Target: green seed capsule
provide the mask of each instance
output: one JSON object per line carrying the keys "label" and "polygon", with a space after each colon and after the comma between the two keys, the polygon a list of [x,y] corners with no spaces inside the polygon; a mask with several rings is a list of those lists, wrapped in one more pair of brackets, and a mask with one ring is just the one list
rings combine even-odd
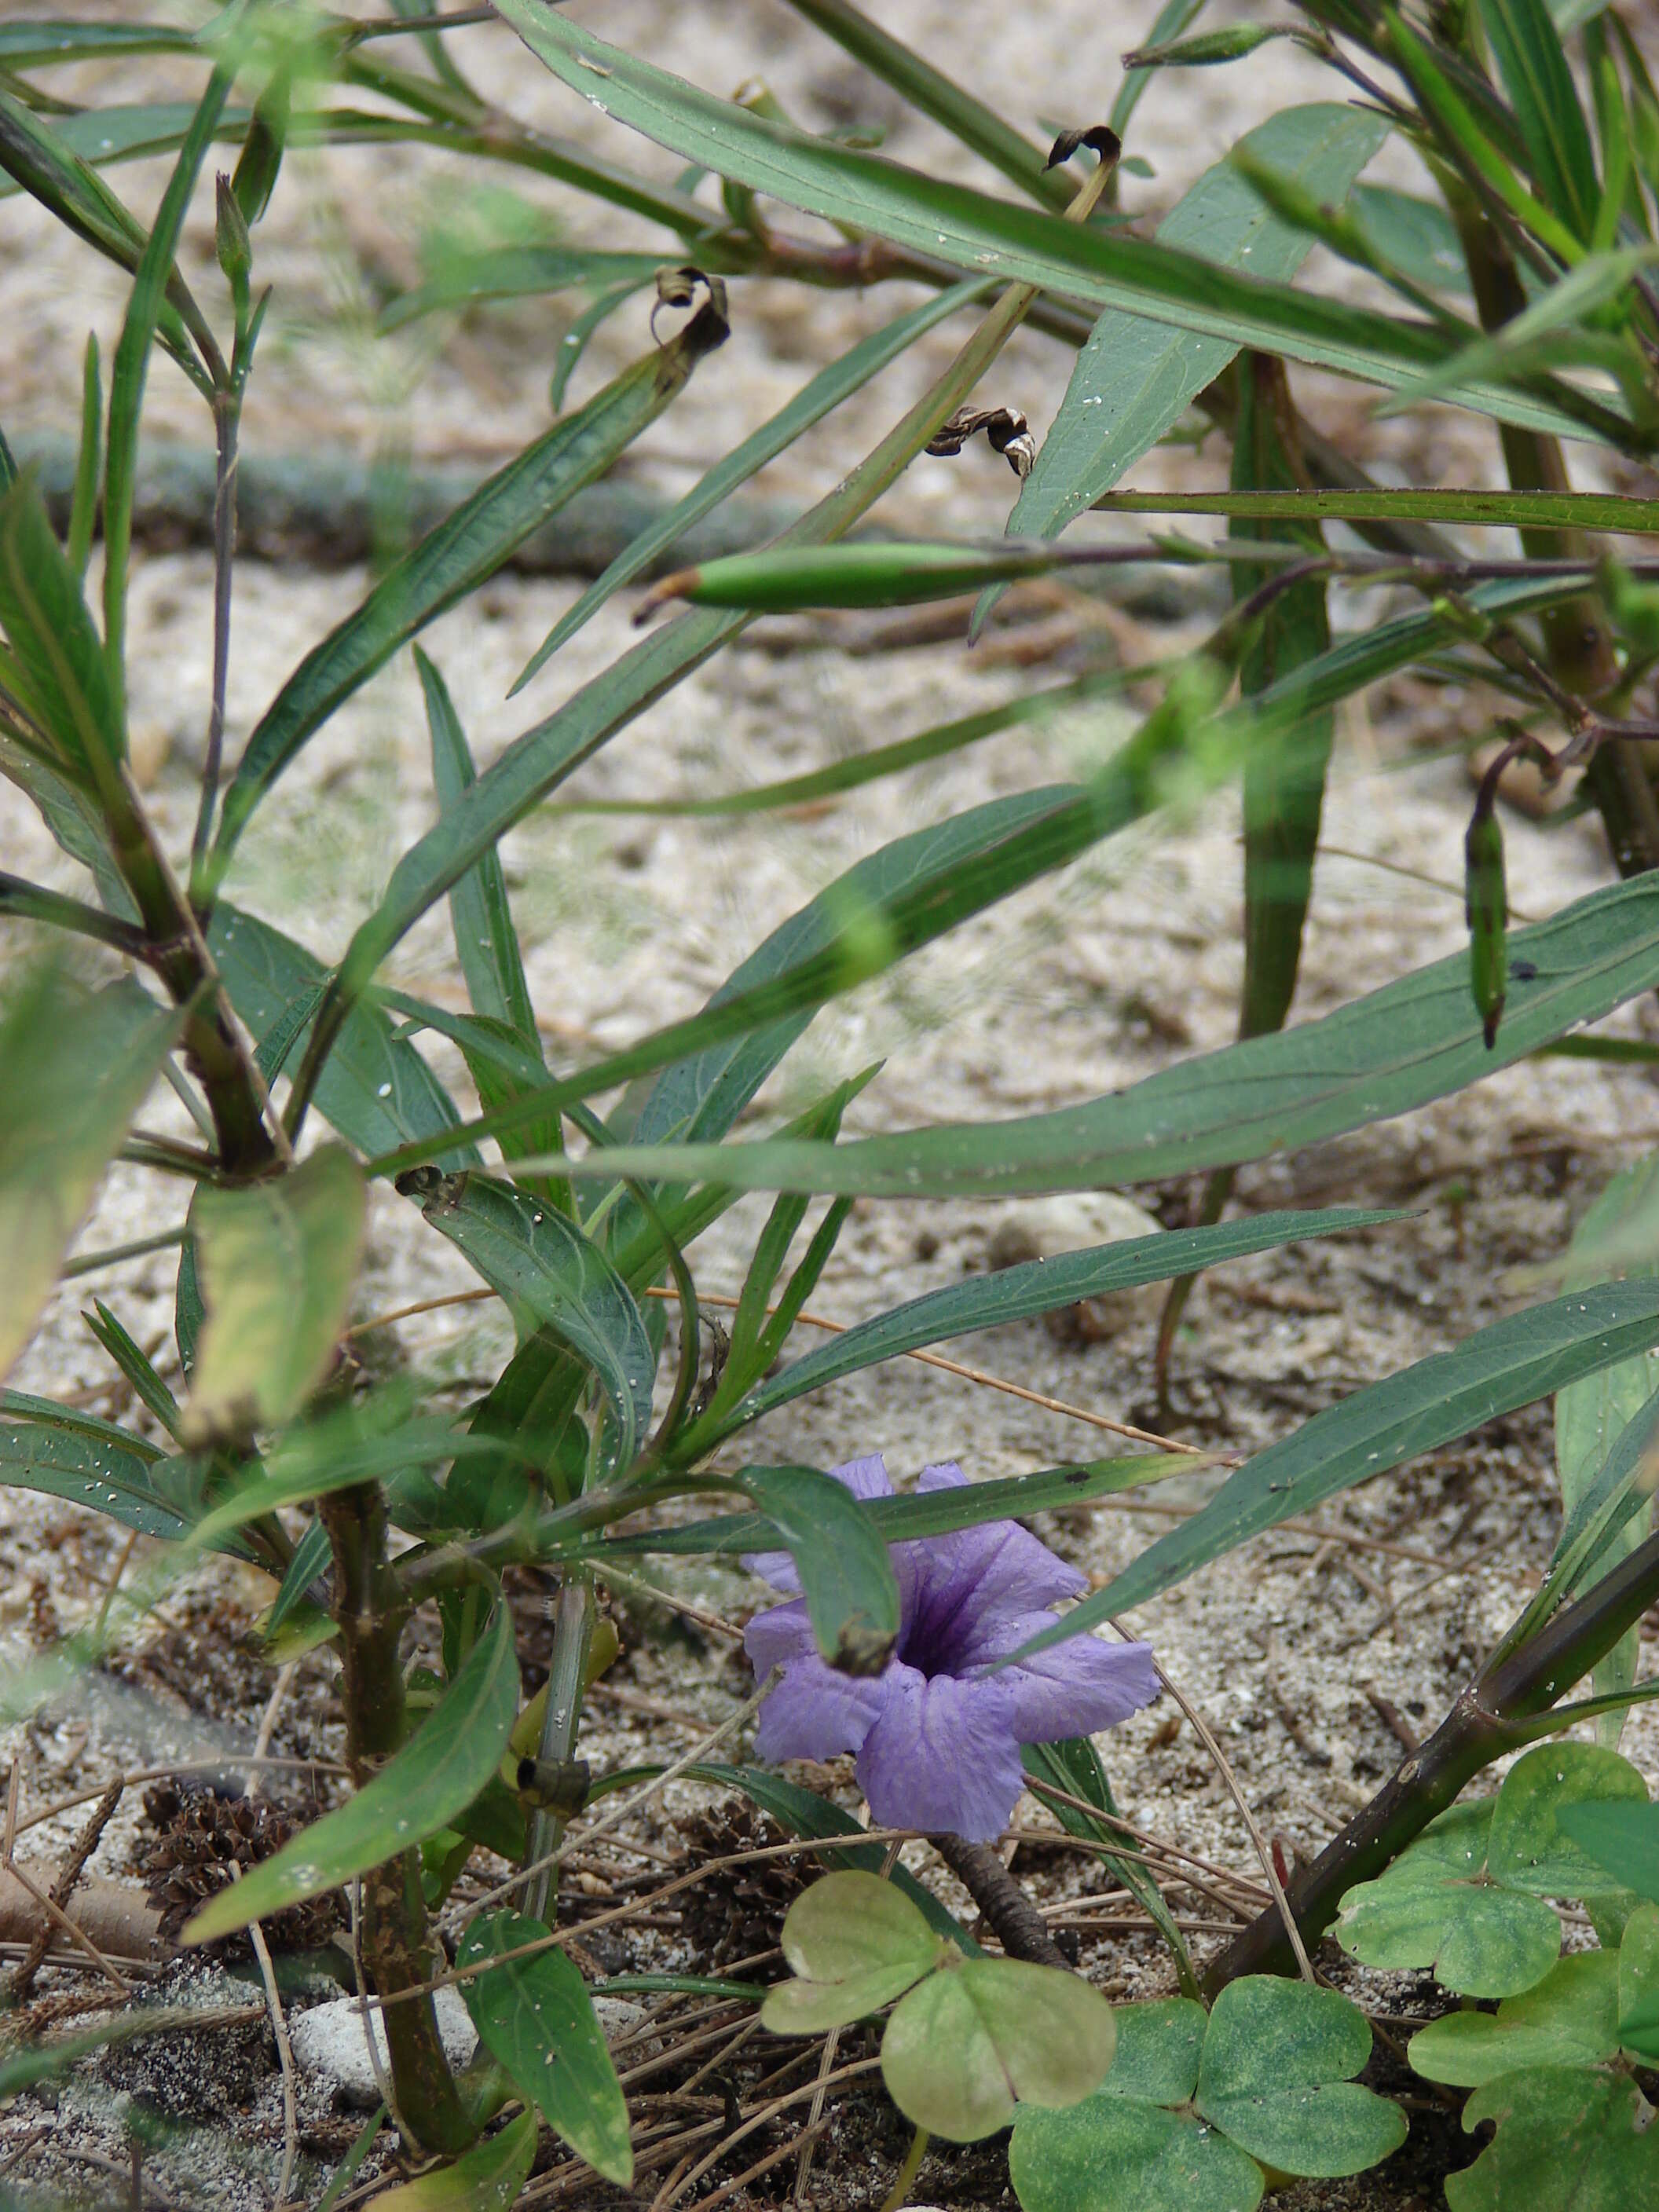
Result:
{"label": "green seed capsule", "polygon": [[1486,1049],[1493,1048],[1507,993],[1508,965],[1505,928],[1507,908],[1504,857],[1501,829],[1494,813],[1477,810],[1466,836],[1466,914],[1470,933],[1472,989],[1476,1007],[1482,1018]]}

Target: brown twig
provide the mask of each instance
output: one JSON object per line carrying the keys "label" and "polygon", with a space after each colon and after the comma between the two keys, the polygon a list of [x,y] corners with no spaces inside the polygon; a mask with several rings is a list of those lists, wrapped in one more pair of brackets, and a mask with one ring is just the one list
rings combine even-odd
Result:
{"label": "brown twig", "polygon": [[[53,1922],[70,1933],[118,1989],[129,1995],[132,1988],[88,1935],[70,1918],[65,1908],[124,1792],[125,1784],[118,1777],[106,1787],[47,1893],[42,1891],[15,1861],[8,1841],[3,1869],[36,1899],[46,1913],[26,1955],[11,1978],[9,1993],[13,2004],[26,2002],[50,1946]],[[15,1834],[14,1806],[9,1804],[7,1823],[9,1838]]]}

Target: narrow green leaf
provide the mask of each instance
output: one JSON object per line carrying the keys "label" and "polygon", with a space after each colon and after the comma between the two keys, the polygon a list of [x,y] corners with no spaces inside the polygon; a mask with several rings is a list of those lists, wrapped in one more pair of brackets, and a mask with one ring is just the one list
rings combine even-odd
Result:
{"label": "narrow green leaf", "polygon": [[102,400],[99,350],[95,333],[88,336],[83,366],[82,425],[66,550],[67,562],[78,584],[84,579],[96,518],[101,470]]}
{"label": "narrow green leaf", "polygon": [[125,752],[122,720],[99,637],[80,589],[78,576],[50,525],[33,478],[24,475],[0,497],[0,623],[29,688],[30,701],[67,776],[83,789],[95,786],[100,775],[111,774]]}
{"label": "narrow green leaf", "polygon": [[185,1435],[196,1444],[282,1424],[301,1411],[329,1370],[356,1285],[366,1233],[367,1193],[361,1169],[343,1147],[331,1144],[319,1148],[292,1170],[239,1188],[202,1188],[191,1204],[191,1229],[205,1312],[185,1416]]}
{"label": "narrow green leaf", "polygon": [[135,271],[133,285],[112,365],[104,487],[104,641],[110,688],[119,726],[125,727],[126,590],[131,548],[139,421],[152,342],[161,315],[194,185],[229,91],[234,70],[215,68],[196,110]]}
{"label": "narrow green leaf", "polygon": [[527,2110],[495,2134],[473,2147],[452,2164],[438,2166],[379,2196],[376,2201],[385,2212],[507,2212],[517,2203],[535,2160],[538,2132],[536,2113]]}
{"label": "narrow green leaf", "polygon": [[1302,1240],[1351,1231],[1401,1218],[1398,1213],[1334,1208],[1321,1212],[1276,1212],[1218,1226],[1128,1239],[1012,1267],[930,1291],[845,1331],[757,1386],[733,1412],[725,1434],[824,1384],[896,1357],[959,1335],[1008,1324],[1139,1285],[1182,1277],[1249,1254]]}
{"label": "narrow green leaf", "polygon": [[[541,60],[585,97],[599,78],[606,111],[618,121],[729,179],[834,222],[846,222],[975,276],[990,268],[1003,281],[1028,282],[1068,296],[1389,385],[1445,357],[1445,342],[1426,328],[1227,270],[1160,243],[1127,240],[1097,225],[1070,225],[1051,212],[1025,209],[908,170],[892,161],[797,132],[700,91],[530,0],[501,0],[500,9]],[[1560,430],[1581,412],[1558,386],[1547,399],[1484,386],[1459,391],[1460,403],[1539,429]]]}
{"label": "narrow green leaf", "polygon": [[684,496],[635,537],[556,624],[516,679],[512,690],[515,694],[617,590],[652,568],[692,526],[823,416],[865,386],[878,373],[937,325],[984,293],[984,284],[968,283],[947,289],[862,340],[811,380],[787,404],[705,473]]}
{"label": "narrow green leaf", "polygon": [[0,1378],[25,1345],[56,1279],[59,1264],[108,1162],[173,1041],[178,1020],[131,987],[88,994],[48,967],[26,979],[0,1024],[0,1249],[6,1259],[0,1286]]}
{"label": "narrow green leaf", "polygon": [[161,22],[108,23],[67,21],[26,21],[0,25],[0,66],[17,70],[92,59],[120,58],[161,52],[191,52],[198,47],[196,33]]}
{"label": "narrow green leaf", "polygon": [[[1113,308],[1102,316],[1077,359],[1062,404],[1007,522],[1009,535],[1052,538],[1115,483],[1176,422],[1201,390],[1224,371],[1237,349],[1224,337],[1193,336]],[[1224,266],[1285,282],[1295,276],[1315,241],[1274,216],[1227,158],[1206,171],[1158,226],[1158,242]],[[1245,136],[1241,144],[1323,202],[1339,204],[1387,134],[1381,118],[1353,109],[1324,106],[1285,110]]]}
{"label": "narrow green leaf", "polygon": [[134,1438],[121,1445],[109,1440],[66,1432],[38,1423],[0,1423],[0,1490],[10,1487],[31,1491],[101,1513],[142,1534],[176,1542],[189,1534],[188,1522],[157,1488],[151,1472],[155,1463],[155,1451]]}
{"label": "narrow green leaf", "polygon": [[1431,1355],[1321,1412],[1290,1436],[1249,1459],[1195,1517],[1157,1541],[1102,1590],[1084,1600],[1066,1619],[1024,1649],[1029,1654],[1141,1604],[1252,1537],[1350,1487],[1468,1433],[1470,1430],[1659,1344],[1659,1280],[1596,1287],[1502,1319],[1449,1351]]}
{"label": "narrow green leaf", "polygon": [[1544,0],[1479,0],[1479,12],[1524,142],[1534,186],[1547,204],[1569,222],[1581,240],[1589,241],[1600,198],[1589,131],[1559,34]]}
{"label": "narrow green leaf", "polygon": [[614,1466],[625,1468],[632,1461],[649,1425],[656,1358],[634,1296],[598,1247],[569,1218],[504,1182],[473,1172],[450,1177],[419,1169],[398,1181],[399,1189],[417,1200],[428,1223],[459,1247],[481,1275],[507,1298],[523,1337],[536,1325],[550,1329],[592,1367],[601,1386],[617,1429],[610,1454]]}
{"label": "narrow green leaf", "polygon": [[661,254],[592,252],[560,246],[513,246],[459,255],[426,283],[394,296],[380,315],[380,329],[388,333],[434,313],[466,307],[489,301],[550,295],[574,287],[615,283],[626,278],[633,289],[649,283],[664,263]]}
{"label": "narrow green leaf", "polygon": [[[537,1954],[508,1961],[459,1984],[484,2046],[560,2137],[605,2179],[627,2188],[634,2175],[627,2105],[586,1984],[564,1952],[550,1948]],[[463,1970],[549,1936],[542,1923],[512,1911],[495,1911],[470,1923],[457,1951],[457,1966]]]}
{"label": "narrow green leaf", "polygon": [[453,1821],[495,1774],[517,1714],[519,1679],[510,1608],[498,1604],[479,1639],[415,1737],[344,1805],[311,1825],[282,1849],[209,1900],[182,1931],[187,1944],[211,1942],[368,1871]]}
{"label": "narrow green leaf", "polygon": [[[1144,46],[1159,46],[1178,38],[1201,11],[1205,0],[1165,0],[1143,43]],[[1127,125],[1155,71],[1148,67],[1127,70],[1108,118],[1109,125],[1121,139],[1127,137]]]}
{"label": "narrow green leaf", "polygon": [[93,1312],[83,1312],[82,1319],[122,1372],[139,1399],[169,1435],[177,1436],[179,1410],[176,1401],[147,1355],[112,1312],[100,1301],[95,1301]]}
{"label": "narrow green leaf", "polygon": [[1120,514],[1210,514],[1285,520],[1420,520],[1465,526],[1508,526],[1521,530],[1547,526],[1659,536],[1659,501],[1599,494],[1433,489],[1428,490],[1377,489],[1178,493],[1112,492],[1096,503],[1103,511]]}
{"label": "narrow green leaf", "polygon": [[[830,1146],[774,1142],[684,1148],[674,1169],[746,1188],[787,1188],[920,1197],[972,1191],[997,1194],[1127,1184],[1239,1163],[1319,1142],[1450,1095],[1659,984],[1659,886],[1639,878],[1588,896],[1547,921],[1510,935],[1513,981],[1504,1027],[1489,1054],[1469,994],[1466,951],[1419,969],[1313,1022],[1188,1060],[1109,1097],[1053,1113],[994,1123],[949,1125]],[[619,1147],[606,1163],[617,1173],[659,1174],[669,1166],[665,1150]]]}
{"label": "narrow green leaf", "polygon": [[[351,1012],[319,1081],[315,1094],[318,1110],[350,1146],[368,1155],[452,1127],[457,1117],[453,1103],[411,1042],[394,1036],[392,1024],[380,1009],[362,1004]],[[308,1033],[320,1003],[327,974],[314,957],[274,927],[220,901],[209,929],[210,949],[237,1014],[264,1053],[269,1044],[276,1065],[289,1066],[300,1040]],[[464,1146],[445,1150],[439,1164],[453,1170],[477,1162],[476,1150]]]}
{"label": "narrow green leaf", "polygon": [[391,569],[361,605],[301,662],[254,729],[226,798],[215,862],[221,874],[244,826],[265,791],[331,714],[404,643],[498,568],[517,545],[561,509],[576,492],[601,475],[684,387],[698,362],[725,335],[724,321],[704,310],[665,346],[653,348],[575,413],[562,421],[488,481]]}
{"label": "narrow green leaf", "polygon": [[901,1625],[900,1593],[886,1544],[857,1498],[832,1477],[811,1468],[749,1468],[738,1480],[787,1548],[796,1565],[820,1653],[833,1667],[854,1676],[880,1674],[891,1654]]}
{"label": "narrow green leaf", "polygon": [[[1555,1409],[1555,1451],[1565,1533],[1593,1494],[1621,1435],[1659,1393],[1659,1353],[1650,1352],[1559,1392]],[[1616,1175],[1583,1217],[1573,1236],[1564,1286],[1573,1289],[1599,1276],[1592,1257],[1596,1243],[1659,1194],[1659,1160],[1653,1159]],[[1627,1688],[1637,1680],[1640,1631],[1635,1626],[1592,1671],[1592,1686],[1595,1695]],[[1597,1555],[1601,1573],[1609,1571],[1643,1540],[1644,1518],[1638,1510],[1608,1534]],[[1625,1716],[1609,1712],[1597,1722],[1598,1741],[1616,1748]],[[1637,1466],[1626,1470],[1626,1492],[1637,1481]],[[1644,1276],[1659,1273],[1659,1266],[1650,1263],[1634,1271]]]}

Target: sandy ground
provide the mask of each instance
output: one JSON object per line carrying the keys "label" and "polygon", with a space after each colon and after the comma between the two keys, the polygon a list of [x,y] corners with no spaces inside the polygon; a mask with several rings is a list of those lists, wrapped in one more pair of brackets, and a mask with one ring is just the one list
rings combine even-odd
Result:
{"label": "sandy ground", "polygon": [[[1310,1854],[1374,1790],[1401,1751],[1370,1693],[1425,1730],[1532,1587],[1559,1525],[1547,1413],[1534,1409],[1327,1507],[1320,1520],[1359,1544],[1284,1532],[1220,1563],[1136,1617],[1171,1677],[1206,1712],[1259,1817],[1291,1853]],[[1412,1209],[1398,1224],[1237,1263],[1202,1286],[1177,1347],[1175,1419],[1193,1441],[1248,1452],[1324,1406],[1512,1309],[1504,1272],[1558,1252],[1594,1191],[1659,1133],[1659,1104],[1639,1072],[1543,1060],[1405,1120],[1242,1173],[1240,1206],[1374,1202]],[[1224,799],[1116,842],[824,1012],[754,1110],[757,1129],[872,1059],[886,1064],[848,1119],[860,1132],[1066,1105],[1231,1037],[1240,969],[1237,807]],[[507,841],[508,878],[551,1058],[569,1064],[694,1008],[765,933],[863,853],[964,806],[1085,769],[1132,726],[1127,707],[1095,707],[804,814],[726,823],[614,818],[544,808]],[[278,298],[247,427],[250,444],[489,459],[544,427],[553,325],[538,307],[488,313],[382,351],[364,340],[374,283],[413,276],[422,237],[456,208],[440,160],[356,150],[295,162],[261,254]],[[739,790],[1003,700],[1065,673],[950,643],[859,653],[828,623],[777,653],[764,623],[630,727],[568,788],[570,800]],[[1297,1012],[1313,1016],[1461,944],[1462,744],[1480,732],[1491,702],[1395,685],[1344,716]],[[433,810],[418,691],[405,658],[334,720],[245,841],[229,892],[334,958]],[[752,1437],[758,1456],[822,1463],[879,1449],[899,1479],[947,1456],[984,1478],[1109,1449],[1085,1421],[906,1361],[781,1412]],[[204,1711],[155,1670],[70,1690],[14,1738],[27,1808],[96,1786],[112,1771],[248,1748],[270,1676],[228,1652]],[[756,71],[808,123],[883,122],[899,157],[978,173],[780,6],[684,9],[624,2],[602,13],[608,32],[720,89]],[[628,463],[671,492],[897,300],[791,295],[738,287],[733,340]],[[1105,110],[1136,21],[1098,26],[1076,0],[1006,17],[909,0],[884,18],[1027,125]],[[89,321],[112,334],[121,295],[115,277],[15,198],[0,207],[0,418],[10,431],[70,426],[73,355]],[[509,706],[505,690],[576,586],[502,579],[428,635],[482,761],[609,663],[629,641],[629,605],[607,609]],[[175,851],[187,844],[208,680],[208,561],[159,554],[142,559],[134,582],[132,718],[155,763],[149,800]],[[812,1305],[846,1322],[984,1267],[1000,1207],[859,1204]],[[120,1531],[16,1493],[0,1502],[0,1654],[21,1667],[50,1626],[84,1621],[123,1551]],[[1160,1705],[1103,1745],[1126,1814],[1222,1864],[1255,1871],[1245,1826],[1202,1746]],[[647,1643],[639,1620],[592,1741],[601,1766],[635,1760],[728,1714],[744,1682],[719,1644]],[[1251,101],[1334,91],[1281,47],[1269,73],[1209,72],[1156,90],[1135,125],[1157,177],[1129,185],[1132,207],[1159,209],[1257,112]],[[951,1346],[959,1358],[1089,1413],[1153,1421],[1150,1320],[1104,1342],[1065,1346],[1035,1322]],[[246,564],[239,576],[229,738],[232,756],[283,677],[368,580]],[[78,1317],[93,1287],[166,1368],[173,1355],[167,1254],[70,1286],[12,1380],[25,1390],[107,1392],[112,1372]],[[954,340],[939,336],[768,473],[761,487],[787,497],[819,490],[881,431]],[[455,1255],[388,1191],[377,1195],[361,1317],[468,1285]],[[1011,485],[1001,463],[979,453],[913,468],[890,509],[915,527],[988,533],[1001,526]],[[463,1395],[505,1355],[504,1324],[465,1308],[375,1334],[375,1352]],[[521,113],[665,176],[675,165],[623,143],[490,30],[469,34],[479,76]],[[1596,835],[1513,823],[1510,885],[1518,910],[1542,915],[1608,878]],[[1214,1484],[1196,1477],[1046,1531],[1103,1580]],[[212,2177],[220,2201],[265,2204],[282,2125],[276,2071],[264,2049],[247,2061],[253,2122]],[[1368,449],[1423,482],[1486,480],[1493,441],[1445,416],[1408,453],[1394,425]],[[219,1650],[263,1600],[257,1577],[218,1570],[198,1600],[170,1595],[157,1632]],[[179,1191],[118,1168],[80,1240],[94,1250],[176,1221]],[[64,2087],[58,2133],[96,2157],[121,2152],[121,2075],[112,2063]],[[1045,422],[1064,386],[1066,356],[1042,337],[1021,337],[988,386]],[[1075,605],[1073,630],[1134,661],[1186,647],[1198,635]],[[823,2155],[826,2205],[877,2203],[893,2172],[866,2135]],[[398,950],[394,980],[460,1004],[447,920],[434,916]],[[55,884],[75,879],[19,800],[0,791],[7,866]],[[1105,1938],[1085,1954],[1109,1994],[1162,1989],[1162,1964],[1141,1940]],[[761,1203],[745,1201],[698,1249],[700,1285],[734,1291]],[[1425,2202],[1404,2172],[1290,2191],[1296,2211]],[[1010,2202],[986,2158],[926,2170],[923,2199],[970,2207]],[[635,243],[629,223],[516,178],[512,189],[586,240]],[[320,1668],[273,1739],[301,1757],[335,1741]],[[178,376],[157,368],[152,422],[170,435],[200,437],[199,410]],[[580,392],[646,343],[642,307],[609,325],[583,372]],[[733,1571],[680,1583],[681,1595],[739,1619],[758,1593]],[[1133,480],[1216,481],[1215,450],[1152,458]],[[200,2145],[153,2158],[158,2184],[190,2203]],[[1359,422],[1354,397],[1310,381],[1310,408],[1332,430]],[[134,1839],[132,1791],[96,1862],[119,1874]],[[1659,1723],[1637,1719],[1625,1747],[1659,1783]],[[1172,1226],[1188,1218],[1195,1193],[1185,1184],[1139,1194]],[[140,164],[117,181],[144,210],[162,173]],[[27,2171],[68,2187],[76,2167],[37,2150]],[[45,2118],[24,2100],[0,2125],[3,2144]],[[198,269],[212,252],[205,199],[188,234]],[[1622,1034],[1659,1034],[1647,1004],[1609,1024]],[[149,63],[122,82],[150,92],[170,80]],[[33,1838],[61,1844],[81,1816],[65,1813]],[[183,1126],[165,1096],[146,1118]]]}

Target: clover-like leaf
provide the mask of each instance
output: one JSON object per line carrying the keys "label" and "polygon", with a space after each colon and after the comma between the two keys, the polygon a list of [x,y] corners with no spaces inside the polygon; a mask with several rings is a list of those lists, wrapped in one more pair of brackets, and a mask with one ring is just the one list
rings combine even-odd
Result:
{"label": "clover-like leaf", "polygon": [[796,1978],[771,1989],[762,2008],[762,2025],[779,2034],[817,2033],[863,2018],[898,1997],[936,1966],[950,1948],[913,1901],[899,1887],[875,1875],[851,1869],[825,1875],[794,1901],[786,1917],[781,1939],[784,1955]]}
{"label": "clover-like leaf", "polygon": [[[1104,2088],[1066,2111],[1023,2106],[1016,2114],[1009,2154],[1010,2176],[1023,2212],[1254,2212],[1265,2191],[1261,2166],[1214,2128],[1153,2102],[1111,2093],[1115,2065]],[[1127,2039],[1129,2021],[1142,2007],[1131,2007],[1121,2014]]]}
{"label": "clover-like leaf", "polygon": [[1411,2038],[1409,2063],[1425,2078],[1464,2087],[1477,2088],[1508,2072],[1538,2067],[1596,2063],[1613,2057],[1620,2044],[1620,1956],[1600,1950],[1561,1959],[1540,1983],[1521,1994],[1505,1999],[1493,2013],[1460,2011],[1432,2022]]}
{"label": "clover-like leaf", "polygon": [[1644,1904],[1633,1911],[1626,1923],[1618,1958],[1617,2011],[1619,2043],[1648,2063],[1659,2063],[1659,1907]]}
{"label": "clover-like leaf", "polygon": [[1097,2089],[1111,2063],[1115,2039],[1115,2017],[1107,2001],[1080,1978],[1065,1971],[1003,1958],[964,1960],[932,1975],[902,1999],[889,2024],[881,2050],[883,2078],[895,2103],[917,2125],[951,2142],[978,2141],[1009,2124],[1018,2104],[1054,2108],[1074,2105]]}
{"label": "clover-like leaf", "polygon": [[1482,1996],[1504,1996],[1529,1987],[1545,1977],[1560,1953],[1560,1924],[1555,1911],[1537,1897],[1487,1881],[1484,1866],[1495,1800],[1455,1806],[1436,1821],[1379,1877],[1346,1893],[1334,1934],[1343,1947],[1367,1965],[1387,1969],[1431,1968],[1447,1989]]}
{"label": "clover-like leaf", "polygon": [[1359,2172],[1386,2157],[1404,2141],[1407,2124],[1398,2106],[1352,2081],[1370,2057],[1370,2026],[1355,2005],[1337,1992],[1264,1975],[1241,1978],[1224,1988],[1214,2004],[1202,2050],[1195,2109],[1233,2142],[1264,2163],[1297,2176],[1335,2177]]}
{"label": "clover-like leaf", "polygon": [[1452,2212],[1622,2212],[1659,2201],[1659,2128],[1650,2125],[1655,2115],[1630,2076],[1598,2068],[1565,2065],[1509,2072],[1475,2093],[1466,2104],[1462,2125],[1470,2132],[1489,2119],[1498,2123],[1495,2138],[1470,2167],[1446,2178],[1443,2189]]}
{"label": "clover-like leaf", "polygon": [[1197,2086],[1201,2053],[1209,2019],[1202,2004],[1188,1997],[1149,2001],[1121,2008],[1116,2014],[1118,2034],[1115,2057],[1101,2094],[1139,2100],[1171,2107],[1191,2100]]}
{"label": "clover-like leaf", "polygon": [[1571,1806],[1647,1802],[1648,1790],[1640,1773],[1630,1762],[1611,1750],[1585,1743],[1559,1742],[1540,1745],[1520,1759],[1506,1778],[1496,1800],[1488,1844],[1488,1871],[1494,1880],[1538,1895],[1579,1899],[1624,1887],[1559,1824],[1559,1815]]}

